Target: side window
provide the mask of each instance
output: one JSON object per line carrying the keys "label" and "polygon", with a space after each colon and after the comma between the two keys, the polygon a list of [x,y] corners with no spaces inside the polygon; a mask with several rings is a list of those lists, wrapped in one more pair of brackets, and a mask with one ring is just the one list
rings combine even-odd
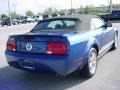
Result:
{"label": "side window", "polygon": [[74,29],[75,25],[75,21],[71,21],[67,20],[63,22],[66,24],[66,27],[71,27],[72,28],[73,27]]}
{"label": "side window", "polygon": [[[95,26],[95,29],[99,28],[105,24],[101,19],[98,18],[94,18],[91,20],[91,24],[93,24]],[[91,25],[91,26],[93,26]],[[92,27],[91,28],[92,28]]]}
{"label": "side window", "polygon": [[48,24],[49,29],[50,28],[57,29],[63,27],[63,25],[62,21],[58,20],[57,21],[53,21]]}

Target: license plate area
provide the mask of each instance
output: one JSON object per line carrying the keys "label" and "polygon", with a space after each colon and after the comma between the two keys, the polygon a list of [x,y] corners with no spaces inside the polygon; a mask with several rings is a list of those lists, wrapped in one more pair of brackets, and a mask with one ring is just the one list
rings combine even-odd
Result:
{"label": "license plate area", "polygon": [[44,53],[42,54],[46,53],[46,46],[47,48],[46,44],[47,45],[46,43],[48,42],[36,42],[38,41],[34,42],[36,41],[27,42],[21,41],[17,41],[17,51],[20,52],[34,53]]}
{"label": "license plate area", "polygon": [[26,69],[30,69],[34,70],[35,68],[35,67],[34,63],[35,65],[34,61],[30,60],[20,60],[20,62],[19,62],[21,67]]}

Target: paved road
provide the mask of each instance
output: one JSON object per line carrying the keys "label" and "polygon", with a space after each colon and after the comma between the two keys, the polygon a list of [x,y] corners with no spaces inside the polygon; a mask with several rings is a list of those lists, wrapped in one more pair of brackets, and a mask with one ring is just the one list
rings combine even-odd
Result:
{"label": "paved road", "polygon": [[[25,25],[14,26],[6,27],[0,27],[0,90],[39,90],[43,89],[46,90],[65,90],[63,89],[70,90],[120,90],[120,47],[118,47],[118,49],[114,51],[111,51],[105,54],[104,57],[101,58],[98,63],[97,73],[96,74],[93,78],[89,79],[85,79],[81,77],[80,77],[78,73],[75,73],[66,77],[60,78],[54,76],[37,73],[23,72],[25,71],[18,70],[11,67],[6,63],[6,58],[5,60],[4,52],[6,44],[7,39],[9,35],[13,34],[24,33],[29,31],[35,24],[27,24]],[[120,23],[115,23],[117,24],[113,24],[116,28],[120,30]],[[120,38],[119,41],[120,43]],[[119,32],[120,34],[120,31]]]}

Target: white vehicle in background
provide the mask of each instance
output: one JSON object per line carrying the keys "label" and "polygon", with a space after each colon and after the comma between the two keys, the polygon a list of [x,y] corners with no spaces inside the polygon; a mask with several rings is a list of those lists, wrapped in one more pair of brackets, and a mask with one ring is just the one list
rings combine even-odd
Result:
{"label": "white vehicle in background", "polygon": [[43,20],[43,17],[41,16],[32,16],[32,18],[34,22],[38,22],[39,20]]}
{"label": "white vehicle in background", "polygon": [[16,19],[19,21],[17,21],[19,25],[20,23],[24,24],[32,22],[34,22],[34,19],[31,17],[25,16],[21,16]]}
{"label": "white vehicle in background", "polygon": [[25,16],[19,16],[18,18],[17,16],[18,24],[23,23],[21,24],[25,24],[27,20],[27,17]]}
{"label": "white vehicle in background", "polygon": [[38,20],[43,20],[43,18],[44,17],[40,16],[39,15]]}
{"label": "white vehicle in background", "polygon": [[33,22],[34,22],[34,19],[31,17],[26,17],[26,22],[30,22],[28,23]]}

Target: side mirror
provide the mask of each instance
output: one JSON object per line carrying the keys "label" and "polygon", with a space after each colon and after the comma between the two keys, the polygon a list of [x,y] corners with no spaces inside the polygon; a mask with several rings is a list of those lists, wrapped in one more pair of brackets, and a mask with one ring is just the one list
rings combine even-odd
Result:
{"label": "side mirror", "polygon": [[112,27],[112,26],[111,22],[106,22],[105,28],[106,27],[107,28],[108,27]]}

